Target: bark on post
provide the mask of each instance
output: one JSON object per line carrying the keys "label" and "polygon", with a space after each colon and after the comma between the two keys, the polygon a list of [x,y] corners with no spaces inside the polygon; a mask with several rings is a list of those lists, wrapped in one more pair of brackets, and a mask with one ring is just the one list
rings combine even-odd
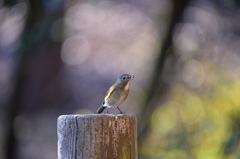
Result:
{"label": "bark on post", "polygon": [[101,115],[95,114],[88,115],[63,115],[58,118],[58,159],[137,159],[137,138],[136,117],[133,115],[124,115],[102,114]]}

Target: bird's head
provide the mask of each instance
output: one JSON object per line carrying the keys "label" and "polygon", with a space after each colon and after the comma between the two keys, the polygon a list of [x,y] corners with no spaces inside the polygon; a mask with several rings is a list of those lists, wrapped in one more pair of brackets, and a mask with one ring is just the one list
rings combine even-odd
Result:
{"label": "bird's head", "polygon": [[122,75],[118,78],[118,79],[115,84],[117,87],[123,88],[127,90],[129,87],[129,85],[132,79],[133,81],[134,78],[135,77],[128,74],[124,74]]}

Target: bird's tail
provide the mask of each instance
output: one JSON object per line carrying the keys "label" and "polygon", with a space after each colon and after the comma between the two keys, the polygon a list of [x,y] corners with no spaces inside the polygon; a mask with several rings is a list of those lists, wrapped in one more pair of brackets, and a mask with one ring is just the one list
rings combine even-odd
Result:
{"label": "bird's tail", "polygon": [[102,113],[106,107],[102,105],[101,107],[100,105],[100,107],[97,111],[98,114]]}

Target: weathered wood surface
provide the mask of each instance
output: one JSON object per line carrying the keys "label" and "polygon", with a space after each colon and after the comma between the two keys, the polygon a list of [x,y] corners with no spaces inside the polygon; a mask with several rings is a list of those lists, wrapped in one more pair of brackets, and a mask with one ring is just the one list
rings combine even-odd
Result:
{"label": "weathered wood surface", "polygon": [[133,115],[124,115],[102,114],[92,114],[88,115],[63,115],[58,118],[58,159],[137,159],[137,138],[136,117]]}

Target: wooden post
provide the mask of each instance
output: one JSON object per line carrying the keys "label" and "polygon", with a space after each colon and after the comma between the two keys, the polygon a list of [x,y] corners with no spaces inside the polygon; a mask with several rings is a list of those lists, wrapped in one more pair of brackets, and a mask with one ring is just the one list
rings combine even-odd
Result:
{"label": "wooden post", "polygon": [[137,159],[137,138],[136,117],[133,115],[124,115],[102,114],[91,114],[87,115],[63,115],[58,118],[58,159]]}

